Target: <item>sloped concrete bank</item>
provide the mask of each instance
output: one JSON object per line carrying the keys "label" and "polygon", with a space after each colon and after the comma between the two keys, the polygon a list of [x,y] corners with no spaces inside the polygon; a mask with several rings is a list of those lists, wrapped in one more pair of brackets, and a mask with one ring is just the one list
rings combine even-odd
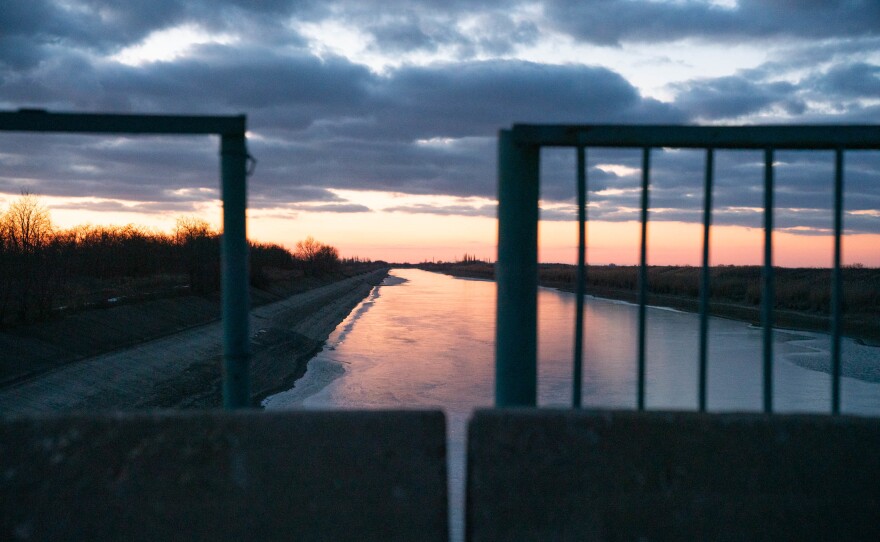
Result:
{"label": "sloped concrete bank", "polygon": [[[127,348],[66,365],[37,377],[0,389],[0,413],[28,413],[90,409],[122,409],[212,407],[221,405],[221,346],[222,330],[219,321],[207,324]],[[343,280],[256,308],[251,313],[252,351],[252,395],[255,406],[267,394],[287,386],[304,373],[307,361],[322,345],[331,332],[348,314],[387,275],[387,270],[380,270]]]}

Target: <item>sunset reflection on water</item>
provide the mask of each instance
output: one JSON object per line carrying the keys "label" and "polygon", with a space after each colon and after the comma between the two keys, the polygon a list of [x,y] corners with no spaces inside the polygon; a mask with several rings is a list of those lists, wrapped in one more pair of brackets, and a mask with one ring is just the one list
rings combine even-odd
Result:
{"label": "sunset reflection on water", "polygon": [[[439,406],[455,412],[493,404],[495,285],[489,281],[455,278],[414,269],[397,269],[329,339],[327,348],[310,363],[309,371],[293,390],[271,398],[270,404],[341,406],[362,408]],[[633,408],[635,400],[637,310],[632,304],[590,297],[586,302],[583,399],[586,406]],[[647,405],[651,408],[695,409],[699,318],[694,314],[649,306],[647,322]],[[721,318],[710,319],[708,392],[710,410],[759,410],[761,406],[761,331],[745,323]],[[543,287],[539,291],[539,405],[562,406],[570,404],[575,296]],[[826,411],[829,403],[829,377],[825,373],[804,368],[800,360],[828,355],[826,335],[778,330],[776,334],[774,377],[776,385],[775,404],[779,410]],[[864,413],[880,413],[880,384],[843,378],[843,410]],[[864,347],[845,339],[844,364],[850,356],[880,356],[880,349]]]}
{"label": "sunset reflection on water", "polygon": [[[396,269],[333,333],[323,351],[310,361],[308,371],[293,389],[268,398],[266,408],[443,408],[447,418],[451,540],[462,540],[466,422],[474,408],[492,406],[494,383],[494,332],[496,291],[494,282],[456,278],[414,269]],[[637,307],[621,302],[589,298],[585,307],[584,406],[635,408]],[[647,324],[647,404],[649,408],[696,409],[697,315],[660,308],[649,308]],[[712,317],[710,327],[709,410],[759,410],[761,406],[761,331],[741,322]],[[570,406],[575,295],[541,287],[539,291],[539,402],[541,406]],[[776,406],[779,410],[828,411],[830,376],[791,363],[797,357],[829,356],[827,336],[777,331],[775,353]],[[843,411],[880,414],[880,384],[843,378]],[[844,364],[850,356],[874,356],[880,364],[880,349],[860,346],[846,339],[844,347]]]}

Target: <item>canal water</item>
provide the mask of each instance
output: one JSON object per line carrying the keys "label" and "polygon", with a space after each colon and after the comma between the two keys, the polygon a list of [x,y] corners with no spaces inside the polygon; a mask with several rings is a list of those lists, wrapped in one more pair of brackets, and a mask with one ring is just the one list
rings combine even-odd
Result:
{"label": "canal water", "polygon": [[[452,540],[461,540],[465,427],[472,409],[493,404],[495,288],[494,282],[457,278],[413,269],[394,269],[332,334],[323,351],[310,361],[307,372],[292,389],[266,398],[265,408],[410,408],[441,407],[447,414]],[[635,408],[637,307],[629,303],[588,297],[585,310],[583,405],[590,407]],[[647,349],[646,405],[651,409],[697,409],[698,316],[661,307],[649,307],[646,327]],[[708,406],[710,411],[759,411],[762,404],[761,330],[737,321],[711,317],[709,341]],[[828,335],[780,330],[774,334],[774,406],[782,412],[828,412],[830,403],[830,376],[812,368],[826,365],[830,347]],[[541,287],[539,291],[539,406],[570,406],[575,295]],[[847,413],[880,415],[880,350],[844,339],[843,351],[844,373],[857,376],[842,378],[842,410]]]}

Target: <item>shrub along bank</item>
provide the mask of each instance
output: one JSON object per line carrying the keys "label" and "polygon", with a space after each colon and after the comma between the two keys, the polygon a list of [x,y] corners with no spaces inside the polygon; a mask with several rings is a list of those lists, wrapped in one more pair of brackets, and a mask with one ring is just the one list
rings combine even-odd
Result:
{"label": "shrub along bank", "polygon": [[[830,326],[831,270],[819,268],[775,268],[775,321],[781,327],[827,332]],[[843,269],[843,326],[845,334],[872,344],[880,344],[880,269],[850,266]],[[718,266],[710,269],[710,313],[715,315],[759,323],[761,296],[761,266]],[[692,311],[698,311],[701,268],[689,266],[648,266],[648,303]],[[638,294],[638,266],[588,266],[586,274],[587,294],[635,302]],[[494,280],[494,265],[489,262],[419,263],[420,268],[452,275]],[[571,291],[576,290],[576,266],[564,264],[540,264],[539,279],[541,285]]]}

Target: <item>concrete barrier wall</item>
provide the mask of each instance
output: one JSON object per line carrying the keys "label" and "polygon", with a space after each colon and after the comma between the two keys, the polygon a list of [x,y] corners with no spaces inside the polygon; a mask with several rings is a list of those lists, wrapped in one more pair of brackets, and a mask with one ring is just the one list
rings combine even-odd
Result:
{"label": "concrete barrier wall", "polygon": [[0,540],[329,540],[447,540],[447,488],[445,458],[445,420],[440,411],[236,413],[206,411],[198,413],[75,415],[1,419],[0,441]]}
{"label": "concrete barrier wall", "polygon": [[523,540],[880,540],[880,419],[800,415],[716,414],[606,411],[490,410],[476,412],[469,426],[466,531],[470,541]]}
{"label": "concrete barrier wall", "polygon": [[[205,411],[200,413],[100,414],[0,419],[0,540],[448,540],[444,417],[438,411],[238,413]],[[470,540],[880,540],[880,420],[850,417],[527,410],[477,411],[469,427],[466,532]]]}

